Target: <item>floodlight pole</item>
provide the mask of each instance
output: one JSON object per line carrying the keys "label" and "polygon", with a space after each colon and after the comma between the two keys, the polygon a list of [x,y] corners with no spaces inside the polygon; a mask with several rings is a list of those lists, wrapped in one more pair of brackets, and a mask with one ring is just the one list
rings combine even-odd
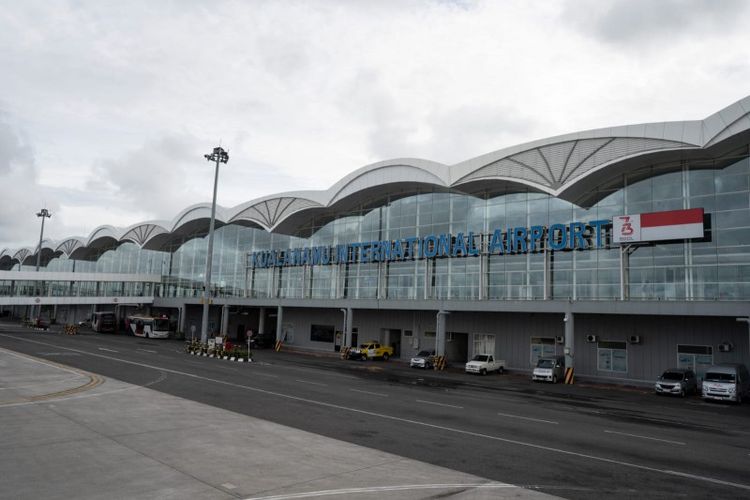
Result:
{"label": "floodlight pole", "polygon": [[[40,234],[39,245],[37,251],[36,268],[36,272],[39,272],[41,261],[41,257],[43,237],[45,220],[47,218],[51,218],[51,214],[45,207],[39,211],[41,212],[36,213],[37,217],[41,217],[42,220]],[[37,317],[41,317],[42,306],[40,302]],[[37,281],[37,291],[40,291],[40,283],[41,282]]]}
{"label": "floodlight pole", "polygon": [[36,272],[38,272],[40,267],[43,236],[45,219],[47,218],[51,218],[51,214],[46,208],[42,208],[36,215],[42,218],[40,236],[38,249],[36,263]]}
{"label": "floodlight pole", "polygon": [[215,222],[215,215],[219,169],[220,163],[228,163],[228,154],[222,147],[215,147],[212,153],[203,156],[209,161],[215,161],[215,174],[209,233],[208,247],[207,251],[203,301],[203,310],[201,328],[201,342],[205,344],[207,341],[207,336],[210,296],[210,290],[212,263],[213,241]]}

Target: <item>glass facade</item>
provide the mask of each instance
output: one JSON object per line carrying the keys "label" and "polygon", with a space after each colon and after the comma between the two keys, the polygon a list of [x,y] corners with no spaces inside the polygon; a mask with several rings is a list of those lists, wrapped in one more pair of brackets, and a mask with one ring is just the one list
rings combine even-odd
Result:
{"label": "glass facade", "polygon": [[[237,225],[226,225],[216,230],[212,274],[214,296],[259,298],[423,300],[428,299],[472,300],[540,300],[547,299],[610,300],[620,299],[620,247],[607,240],[601,248],[486,255],[486,247],[494,230],[607,219],[620,215],[702,207],[708,215],[710,238],[639,246],[629,255],[628,290],[629,300],[750,300],[750,162],[746,153],[709,162],[689,162],[649,165],[610,180],[591,196],[599,202],[584,208],[546,194],[531,191],[497,195],[474,196],[453,192],[421,192],[338,214],[324,223],[311,222],[294,236],[272,233]],[[251,252],[402,239],[444,233],[465,234],[475,233],[477,247],[485,250],[478,256],[407,259],[387,262],[356,262],[278,267],[253,267],[248,257]],[[51,260],[46,270],[57,271],[161,274],[163,278],[157,293],[163,297],[201,297],[208,238],[188,235],[170,252],[144,250],[129,242],[103,253],[93,262],[73,261],[63,257]]]}

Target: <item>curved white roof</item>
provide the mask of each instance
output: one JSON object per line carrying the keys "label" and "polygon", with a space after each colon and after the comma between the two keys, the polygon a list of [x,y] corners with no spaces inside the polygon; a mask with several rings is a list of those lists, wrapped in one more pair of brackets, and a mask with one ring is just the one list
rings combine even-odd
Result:
{"label": "curved white roof", "polygon": [[[424,188],[478,194],[530,190],[547,193],[583,206],[595,202],[592,193],[597,185],[647,161],[714,158],[750,142],[750,95],[702,120],[641,124],[595,129],[543,139],[495,151],[451,166],[423,159],[405,158],[382,161],[355,170],[326,190],[287,192],[251,200],[231,208],[216,206],[216,226],[238,224],[281,233],[293,234],[312,219],[328,220],[367,200],[380,200],[387,196],[406,196]],[[165,249],[186,237],[207,234],[211,207],[210,203],[200,203],[185,208],[170,221],[147,221],[122,229],[109,226],[97,227],[87,238],[71,237],[55,244],[51,242],[42,245],[43,254],[65,254],[72,258],[91,258],[106,248],[112,248],[127,241],[148,249]],[[36,247],[0,251],[0,268],[9,268],[16,262],[28,262]]]}

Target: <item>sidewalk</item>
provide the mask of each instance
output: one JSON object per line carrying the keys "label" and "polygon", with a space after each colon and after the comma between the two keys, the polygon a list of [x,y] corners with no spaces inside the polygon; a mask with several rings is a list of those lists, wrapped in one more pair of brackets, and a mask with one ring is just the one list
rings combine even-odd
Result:
{"label": "sidewalk", "polygon": [[458,499],[553,498],[547,495],[335,440],[116,381],[0,348],[0,492],[0,498],[152,499],[157,498],[193,499],[272,498],[380,498],[387,495],[391,500],[449,497]]}

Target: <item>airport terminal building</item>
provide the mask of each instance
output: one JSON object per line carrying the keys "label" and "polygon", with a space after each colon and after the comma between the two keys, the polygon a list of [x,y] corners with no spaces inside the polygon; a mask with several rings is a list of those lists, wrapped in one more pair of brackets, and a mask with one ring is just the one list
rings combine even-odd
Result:
{"label": "airport terminal building", "polygon": [[[632,381],[653,380],[665,367],[686,366],[700,373],[713,363],[750,361],[750,103],[750,96],[702,120],[643,124],[584,131],[514,146],[451,165],[416,159],[396,159],[369,165],[352,172],[326,191],[289,192],[252,200],[231,208],[217,207],[212,274],[210,329],[243,340],[246,331],[272,332],[289,347],[326,352],[373,339],[394,346],[396,358],[409,359],[417,350],[434,349],[446,355],[449,363],[462,363],[476,353],[493,353],[512,370],[529,371],[541,355],[565,354],[577,377]],[[200,335],[203,287],[211,204],[190,205],[170,221],[147,221],[127,228],[99,227],[88,236],[41,243],[41,271],[35,272],[38,247],[1,250],[0,255],[0,310],[19,317],[36,304],[60,322],[72,322],[99,310],[112,309],[122,316],[135,309],[148,309],[171,316],[179,333]]]}

